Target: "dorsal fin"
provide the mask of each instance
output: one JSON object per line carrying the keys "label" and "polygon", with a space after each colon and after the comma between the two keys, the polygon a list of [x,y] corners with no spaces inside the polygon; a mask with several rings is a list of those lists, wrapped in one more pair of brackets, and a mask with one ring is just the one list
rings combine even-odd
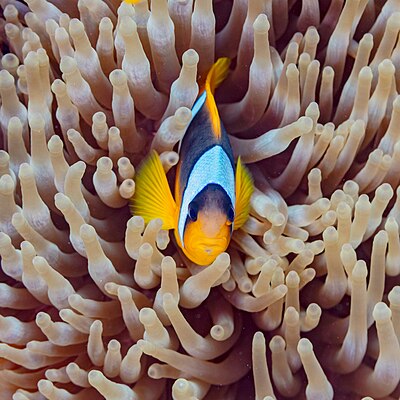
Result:
{"label": "dorsal fin", "polygon": [[221,125],[219,115],[214,96],[215,89],[221,84],[226,77],[229,71],[230,59],[225,57],[226,58],[219,58],[213,65],[207,75],[205,86],[206,97],[205,102],[210,114],[210,118],[214,133],[217,138],[221,138]]}

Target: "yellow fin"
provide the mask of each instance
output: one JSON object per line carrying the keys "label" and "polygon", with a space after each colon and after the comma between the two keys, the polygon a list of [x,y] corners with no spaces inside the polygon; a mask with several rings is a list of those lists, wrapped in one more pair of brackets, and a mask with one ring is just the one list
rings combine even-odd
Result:
{"label": "yellow fin", "polygon": [[131,201],[131,211],[134,215],[138,215],[143,217],[146,223],[155,218],[161,218],[163,221],[162,229],[171,229],[175,228],[176,209],[176,205],[171,192],[160,158],[156,151],[153,151],[140,167],[136,175],[135,182],[136,186],[134,195]]}
{"label": "yellow fin", "polygon": [[242,163],[240,157],[239,157],[237,162],[235,183],[236,185],[236,200],[235,209],[234,230],[239,229],[246,221],[248,217],[250,208],[250,199],[254,189],[253,180],[249,171]]}
{"label": "yellow fin", "polygon": [[124,0],[125,3],[132,4],[134,5],[142,1],[143,0]]}
{"label": "yellow fin", "polygon": [[210,114],[211,123],[213,128],[214,133],[217,138],[221,138],[221,125],[218,110],[215,102],[214,93],[215,89],[221,84],[226,77],[229,71],[230,62],[229,58],[219,58],[213,65],[208,73],[205,84],[206,96],[206,104]]}

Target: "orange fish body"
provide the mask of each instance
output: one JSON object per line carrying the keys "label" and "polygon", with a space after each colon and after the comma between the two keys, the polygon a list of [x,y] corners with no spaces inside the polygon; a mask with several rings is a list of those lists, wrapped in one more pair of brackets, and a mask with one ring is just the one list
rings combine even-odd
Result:
{"label": "orange fish body", "polygon": [[248,217],[249,203],[253,188],[251,176],[239,159],[235,170],[234,159],[228,136],[219,117],[213,93],[215,89],[223,80],[228,72],[229,60],[223,57],[214,64],[207,76],[204,90],[192,108],[192,120],[188,127],[180,147],[180,159],[176,176],[174,201],[160,160],[157,153],[153,152],[140,168],[136,177],[136,191],[132,201],[132,213],[143,216],[146,222],[154,218],[163,218],[163,229],[174,229],[175,237],[178,244],[188,258],[199,265],[210,265],[219,254],[227,249],[233,230],[240,228]]}

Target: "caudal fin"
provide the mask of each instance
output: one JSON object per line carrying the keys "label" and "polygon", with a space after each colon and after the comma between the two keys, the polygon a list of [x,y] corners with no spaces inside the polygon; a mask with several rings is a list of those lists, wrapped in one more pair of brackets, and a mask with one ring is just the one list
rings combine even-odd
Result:
{"label": "caudal fin", "polygon": [[216,88],[224,81],[227,76],[229,71],[230,59],[226,57],[222,58],[219,58],[213,65],[207,75],[205,87],[207,94],[209,93],[214,94]]}
{"label": "caudal fin", "polygon": [[207,75],[205,84],[206,98],[206,105],[209,111],[213,131],[216,137],[219,138],[221,137],[221,126],[220,119],[214,96],[215,89],[222,83],[228,74],[229,70],[230,60],[229,58],[219,58],[213,65]]}

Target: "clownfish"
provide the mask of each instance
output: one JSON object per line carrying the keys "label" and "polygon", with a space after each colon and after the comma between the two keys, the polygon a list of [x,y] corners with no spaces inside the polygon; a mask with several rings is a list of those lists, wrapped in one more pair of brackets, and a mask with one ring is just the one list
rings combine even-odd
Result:
{"label": "clownfish", "polygon": [[161,218],[163,223],[162,229],[173,229],[177,243],[187,257],[198,265],[210,265],[219,254],[227,249],[233,231],[239,229],[247,219],[250,206],[250,200],[253,190],[253,182],[250,174],[239,158],[235,167],[232,149],[227,133],[219,116],[213,92],[225,78],[229,70],[229,59],[221,58],[212,67],[207,75],[205,87],[192,108],[192,119],[181,142],[179,153],[180,158],[177,169],[175,184],[175,201],[172,194],[158,154],[154,150],[139,168],[135,179],[136,189],[131,204],[132,213],[143,217],[146,223],[155,218]]}

